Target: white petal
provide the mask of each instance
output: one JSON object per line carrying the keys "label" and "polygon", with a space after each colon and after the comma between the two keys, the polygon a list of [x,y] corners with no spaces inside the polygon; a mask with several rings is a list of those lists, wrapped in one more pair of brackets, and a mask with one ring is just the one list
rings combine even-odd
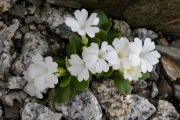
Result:
{"label": "white petal", "polygon": [[146,38],[144,42],[143,50],[144,52],[148,52],[154,50],[155,49],[155,45],[153,41],[152,43],[150,38]]}
{"label": "white petal", "polygon": [[72,27],[77,28],[79,28],[79,24],[78,23],[74,18],[70,17],[66,17],[65,22],[66,25],[72,28]]}
{"label": "white petal", "polygon": [[58,64],[55,62],[53,62],[52,57],[46,57],[45,59],[46,65],[49,71],[49,72],[53,73],[57,71]]}
{"label": "white petal", "polygon": [[86,25],[87,27],[93,25],[94,21],[98,19],[96,19],[97,17],[96,18],[97,14],[98,13],[92,13],[88,19]]}
{"label": "white petal", "polygon": [[76,54],[72,54],[70,57],[70,59],[68,60],[71,65],[78,64],[82,64],[83,62],[81,58]]}
{"label": "white petal", "polygon": [[81,83],[82,80],[88,80],[89,78],[89,73],[87,69],[83,69],[79,75],[78,74],[78,79]]}
{"label": "white petal", "polygon": [[44,82],[45,80],[45,85],[50,88],[54,88],[56,86],[54,85],[58,83],[58,79],[57,76],[56,76],[53,74],[49,74],[45,77]]}
{"label": "white petal", "polygon": [[99,19],[100,18],[96,17],[93,23],[93,25],[98,25],[99,23]]}
{"label": "white petal", "polygon": [[80,26],[83,25],[81,26],[85,25],[88,15],[88,14],[87,10],[83,9],[80,11],[81,10],[76,10],[74,13],[75,17],[77,20]]}
{"label": "white petal", "polygon": [[136,66],[140,65],[140,59],[138,55],[136,54],[130,54],[129,59],[130,60],[132,61],[132,65],[135,66]]}
{"label": "white petal", "polygon": [[130,50],[135,53],[140,53],[142,50],[142,42],[139,38],[135,38],[134,42],[131,42],[129,45]]}
{"label": "white petal", "polygon": [[98,33],[99,32],[99,28],[97,27],[87,27],[85,30],[88,36],[92,38],[96,37],[95,36],[95,33]]}
{"label": "white petal", "polygon": [[104,72],[108,72],[109,68],[109,66],[105,60],[100,60],[100,63],[98,64],[100,64],[102,69]]}
{"label": "white petal", "polygon": [[85,36],[86,34],[85,30],[81,29],[80,29],[77,31],[80,36]]}

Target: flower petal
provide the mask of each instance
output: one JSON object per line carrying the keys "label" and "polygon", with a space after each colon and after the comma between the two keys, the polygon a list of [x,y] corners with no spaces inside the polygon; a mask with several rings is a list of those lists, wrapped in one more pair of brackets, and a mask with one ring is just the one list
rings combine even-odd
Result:
{"label": "flower petal", "polygon": [[98,27],[87,27],[85,30],[88,36],[92,38],[96,37],[95,36],[95,33],[98,33],[100,31]]}

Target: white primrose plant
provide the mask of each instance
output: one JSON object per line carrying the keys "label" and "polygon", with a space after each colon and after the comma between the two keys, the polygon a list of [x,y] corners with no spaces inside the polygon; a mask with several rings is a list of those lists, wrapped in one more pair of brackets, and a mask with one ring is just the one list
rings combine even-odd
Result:
{"label": "white primrose plant", "polygon": [[59,58],[54,59],[55,63],[51,57],[44,58],[39,54],[32,57],[32,63],[29,67],[24,73],[24,77],[27,81],[27,84],[24,90],[30,95],[39,98],[43,98],[43,93],[47,92],[48,88],[54,88],[56,84],[55,92],[54,97],[59,102],[64,102],[74,95],[78,92],[87,89],[92,78],[93,77],[101,78],[106,77],[113,79],[118,90],[122,93],[126,95],[131,93],[132,88],[130,82],[149,78],[149,72],[153,71],[153,66],[159,62],[160,54],[155,49],[155,44],[150,38],[146,38],[144,42],[138,38],[135,38],[133,42],[129,42],[128,38],[120,37],[119,31],[114,31],[110,29],[112,24],[103,12],[99,11],[93,12],[88,18],[88,12],[84,9],[80,10],[76,10],[74,13],[74,17],[66,17],[65,23],[74,33],[69,38],[69,43],[67,46],[67,56],[65,59]]}

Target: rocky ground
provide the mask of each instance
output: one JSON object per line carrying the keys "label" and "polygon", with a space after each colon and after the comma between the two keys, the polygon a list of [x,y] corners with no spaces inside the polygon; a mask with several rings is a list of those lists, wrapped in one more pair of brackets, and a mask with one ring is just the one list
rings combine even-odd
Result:
{"label": "rocky ground", "polygon": [[153,71],[150,78],[148,80],[144,81],[133,82],[133,94],[125,97],[117,91],[112,80],[108,79],[100,79],[92,81],[90,89],[73,97],[69,102],[62,104],[54,103],[49,99],[45,102],[29,96],[22,90],[26,83],[22,76],[23,71],[27,69],[31,61],[31,57],[37,53],[39,53],[44,56],[48,55],[61,57],[66,55],[64,53],[68,37],[71,33],[70,29],[64,24],[64,18],[67,16],[71,16],[74,10],[70,8],[64,8],[60,6],[53,6],[53,3],[49,2],[50,0],[45,1],[41,0],[0,0],[0,104],[0,119],[3,120],[61,120],[59,119],[68,120],[75,120],[73,119],[82,120],[180,120],[180,39],[176,36],[164,34],[160,31],[155,32],[144,28],[131,28],[126,22],[119,20],[112,20],[114,29],[119,30],[123,35],[131,40],[135,37],[139,37],[142,39],[149,37],[153,39],[156,44],[156,48],[162,55],[160,62]]}

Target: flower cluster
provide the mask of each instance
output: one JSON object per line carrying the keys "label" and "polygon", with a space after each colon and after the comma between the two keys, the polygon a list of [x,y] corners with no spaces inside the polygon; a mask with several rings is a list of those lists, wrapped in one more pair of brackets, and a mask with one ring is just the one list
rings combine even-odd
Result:
{"label": "flower cluster", "polygon": [[57,71],[57,67],[58,67],[57,63],[52,61],[52,58],[50,57],[43,58],[40,54],[38,54],[32,57],[32,64],[30,64],[29,68],[24,73],[24,79],[28,80],[27,81],[27,84],[24,89],[24,91],[28,93],[28,94],[32,96],[36,96],[37,98],[41,98],[43,97],[42,93],[46,93],[47,89],[49,88],[53,88],[56,86],[54,85],[58,83],[58,78],[52,73],[55,73]]}
{"label": "flower cluster", "polygon": [[144,44],[142,42],[139,38],[135,38],[134,42],[129,42],[127,38],[123,37],[119,38],[115,38],[112,43],[112,46],[107,43],[106,41],[102,42],[101,46],[100,46],[96,43],[91,43],[91,45],[82,51],[82,59],[76,54],[71,55],[71,57],[69,60],[70,66],[68,70],[69,70],[72,75],[77,76],[79,81],[86,80],[90,79],[89,78],[89,73],[95,74],[97,73],[108,72],[111,66],[114,70],[118,70],[123,73],[125,79],[132,81],[133,80],[137,80],[142,77],[142,73],[151,72],[153,68],[153,65],[157,64],[159,62],[160,54],[155,50],[155,44],[148,38],[145,39]]}
{"label": "flower cluster", "polygon": [[64,102],[77,93],[77,92],[82,91],[88,88],[92,76],[101,77],[109,77],[114,80],[117,89],[125,95],[130,94],[132,89],[130,81],[149,78],[147,74],[153,70],[153,66],[159,62],[160,55],[155,49],[155,43],[149,38],[147,38],[143,41],[136,37],[131,43],[127,38],[119,36],[119,33],[110,30],[112,24],[103,12],[97,11],[93,13],[88,17],[88,12],[84,9],[80,10],[76,10],[74,13],[74,17],[67,17],[65,21],[66,25],[71,28],[72,31],[79,34],[72,34],[69,38],[69,43],[67,46],[67,57],[64,59],[61,58],[55,59],[55,63],[51,57],[44,58],[39,54],[32,57],[32,63],[29,67],[24,73],[24,77],[27,82],[27,84],[24,89],[29,95],[39,98],[43,97],[42,93],[46,93],[48,88],[54,88],[56,84],[58,84],[55,90],[55,99],[59,102]]}

